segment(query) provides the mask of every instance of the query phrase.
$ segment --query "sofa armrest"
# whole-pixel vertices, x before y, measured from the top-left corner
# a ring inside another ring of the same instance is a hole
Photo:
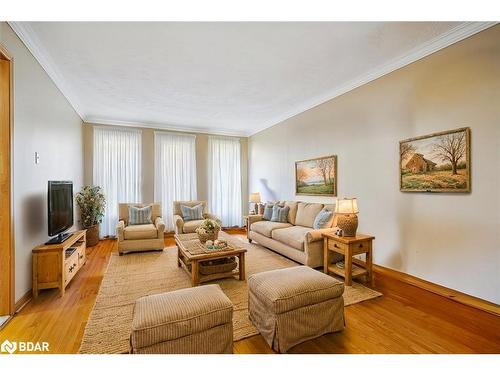
[[[124,232],[125,224],[123,220],[120,220],[117,225],[116,229],[117,233],[117,237],[119,242],[124,241]]]
[[[158,234],[158,238],[160,239],[164,238],[165,226],[165,224],[162,218],[161,217],[157,217],[155,220],[155,226],[157,229]]]
[[[306,233],[306,239],[308,243],[318,241],[323,239],[322,235],[325,233],[329,233],[334,234],[336,229],[334,228],[325,228],[323,229],[312,229]]]
[[[174,215],[173,217],[175,228],[175,233],[178,234],[182,234],[183,232],[183,228],[184,222],[183,218],[179,215]]]
[[[248,215],[247,224],[247,231],[249,231],[252,224],[256,222],[260,221],[263,219],[263,215],[253,214],[255,215]]]
[[[210,219],[216,221],[222,228],[222,220],[221,222],[220,218],[213,214],[208,213],[204,213],[203,216],[206,219]]]

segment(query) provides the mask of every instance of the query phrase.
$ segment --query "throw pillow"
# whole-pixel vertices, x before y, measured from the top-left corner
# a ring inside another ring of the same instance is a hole
[[[183,205],[180,206],[183,218],[184,221],[201,220],[203,219],[203,204],[198,204],[198,205],[191,207]]]
[[[265,220],[270,221],[272,217],[274,204],[270,204],[268,202],[265,206],[263,216],[263,220]]]
[[[333,212],[327,209],[322,209],[317,215],[315,218],[313,225],[313,229],[322,229],[327,228],[330,226],[332,217],[333,217]]]
[[[152,217],[152,206],[150,205],[142,208],[131,206],[128,207],[128,214],[129,218],[128,223],[130,225],[136,225],[151,224],[152,222],[151,215]]]
[[[290,209],[291,208],[287,206],[285,207],[281,207],[277,205],[274,205],[272,212],[272,214],[271,221],[276,222],[287,223],[288,219],[288,214]]]

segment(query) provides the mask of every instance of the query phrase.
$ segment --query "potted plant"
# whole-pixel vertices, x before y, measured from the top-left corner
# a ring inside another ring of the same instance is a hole
[[[81,223],[84,229],[87,229],[87,246],[94,246],[98,244],[99,240],[99,225],[102,221],[106,202],[105,197],[100,186],[85,186],[80,192],[76,194],[76,201],[80,211]]]
[[[198,235],[200,242],[204,243],[209,240],[215,241],[217,239],[220,228],[220,226],[217,222],[217,221],[210,219],[205,219],[201,224],[196,230],[196,232]]]

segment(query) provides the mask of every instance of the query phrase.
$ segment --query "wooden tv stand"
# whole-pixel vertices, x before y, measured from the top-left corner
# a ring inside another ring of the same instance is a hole
[[[75,275],[86,262],[86,230],[81,230],[72,233],[65,241],[59,244],[45,245],[38,246],[32,250],[32,271],[33,295],[35,299],[38,295],[38,291],[42,289],[47,289],[58,288],[60,291],[60,296],[64,296],[65,288]],[[70,255],[66,255],[66,250],[73,247],[76,248]]]

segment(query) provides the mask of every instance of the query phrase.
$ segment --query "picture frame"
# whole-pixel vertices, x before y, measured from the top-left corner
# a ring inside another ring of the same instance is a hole
[[[298,195],[325,196],[337,197],[337,155],[330,155],[316,158],[297,161],[295,163],[295,194]]]
[[[400,180],[400,192],[418,192],[471,193],[471,132],[469,127],[455,129],[439,132],[400,141],[399,149],[400,155],[399,170]]]

